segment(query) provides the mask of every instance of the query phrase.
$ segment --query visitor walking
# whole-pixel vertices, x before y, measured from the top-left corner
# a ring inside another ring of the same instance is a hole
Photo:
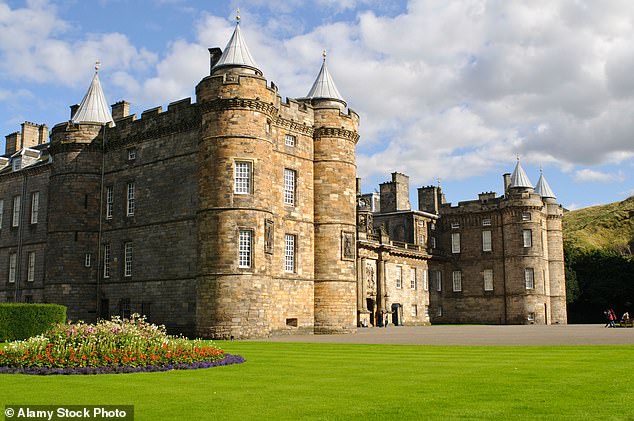
[[[608,310],[609,314],[610,326],[611,328],[615,328],[616,326],[615,327],[616,314],[613,309],[610,309]]]
[[[388,328],[387,327],[389,323],[388,315],[386,313],[384,327]]]

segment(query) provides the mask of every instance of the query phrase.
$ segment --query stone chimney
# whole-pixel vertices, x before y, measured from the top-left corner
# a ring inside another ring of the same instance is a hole
[[[111,105],[112,113],[113,120],[118,120],[123,118],[129,116],[129,110],[130,106],[129,102],[122,100],[123,101],[119,101],[116,103]]]
[[[208,48],[208,50],[210,54],[210,73],[211,75],[211,70],[216,64],[218,62],[222,55],[222,51],[219,47],[216,47],[212,48]]]
[[[503,174],[504,191],[504,195],[507,196],[508,196],[508,190],[511,183],[511,175],[510,173],[507,173]]]
[[[14,153],[18,150],[18,146],[22,144],[21,137],[21,133],[19,132],[15,132],[6,136],[5,151],[5,155],[10,155]]]
[[[70,118],[71,120],[79,107],[79,104],[75,104],[70,106]]]
[[[380,184],[380,208],[382,213],[392,212],[406,210],[411,210],[411,207],[409,199],[409,176],[396,172],[392,173],[392,174],[392,181]]]

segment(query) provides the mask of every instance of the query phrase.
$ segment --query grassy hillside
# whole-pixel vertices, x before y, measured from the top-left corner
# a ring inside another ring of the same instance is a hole
[[[616,250],[625,254],[634,253],[634,195],[624,201],[581,209],[569,212],[564,215],[563,222],[564,239],[567,245],[580,250],[587,251],[602,249],[607,250]]]

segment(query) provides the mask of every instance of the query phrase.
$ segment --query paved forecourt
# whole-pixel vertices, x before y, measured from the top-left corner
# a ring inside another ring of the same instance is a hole
[[[417,344],[440,345],[493,345],[497,346],[558,345],[587,345],[634,344],[634,328],[606,328],[602,325],[446,325],[424,326],[389,326],[385,328],[359,328],[355,334],[327,335],[299,335],[277,336],[261,340],[275,342],[309,342],[375,344]]]

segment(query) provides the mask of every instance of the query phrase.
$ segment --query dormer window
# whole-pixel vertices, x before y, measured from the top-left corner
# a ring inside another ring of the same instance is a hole
[[[17,157],[13,159],[12,163],[12,167],[13,171],[17,171],[21,169],[22,167],[22,157]]]

